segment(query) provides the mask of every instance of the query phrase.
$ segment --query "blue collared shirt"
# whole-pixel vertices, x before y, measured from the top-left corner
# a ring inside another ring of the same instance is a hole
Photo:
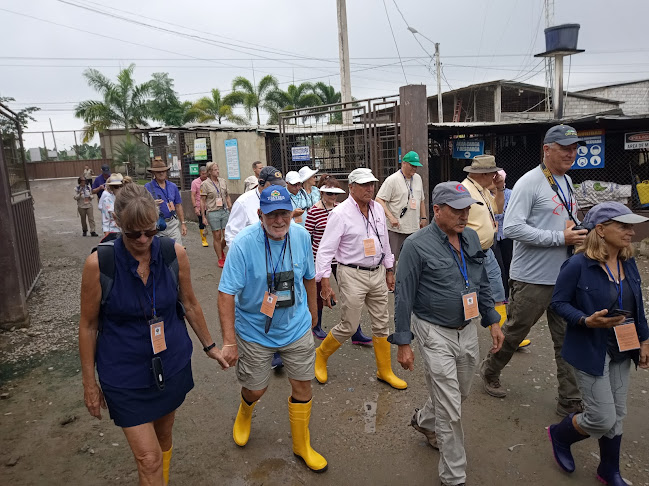
[[[144,185],[145,187],[152,195],[156,199],[162,199],[163,203],[159,207],[165,219],[169,219],[176,214],[175,210],[173,213],[169,211],[167,203],[169,202],[173,202],[175,206],[182,204],[180,193],[177,186],[173,183],[167,180],[164,189],[160,186],[156,180],[153,180]]]

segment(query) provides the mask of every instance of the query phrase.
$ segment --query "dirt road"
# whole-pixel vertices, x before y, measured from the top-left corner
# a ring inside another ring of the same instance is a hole
[[[312,445],[329,460],[329,470],[320,476],[312,473],[293,456],[286,403],[290,390],[285,373],[277,373],[255,411],[250,441],[244,449],[236,446],[230,436],[239,401],[239,390],[233,370],[223,371],[202,352],[196,339],[193,366],[196,386],[178,412],[174,433],[174,453],[171,468],[171,485],[275,485],[437,485],[438,454],[408,425],[414,408],[423,406],[427,391],[416,349],[415,372],[396,371],[410,383],[407,390],[397,391],[376,380],[373,350],[346,343],[330,360],[328,385],[314,384],[314,400],[311,428]],[[101,421],[91,418],[84,407],[76,340],[79,306],[79,285],[82,263],[98,239],[82,237],[72,195],[74,180],[34,182],[37,222],[44,269],[40,282],[30,299],[33,324],[29,331],[0,332],[0,393],[9,395],[0,401],[0,485],[66,485],[137,484],[137,473],[131,453],[122,433],[106,416]],[[462,408],[470,485],[598,485],[594,475],[598,461],[597,441],[585,440],[574,447],[577,469],[570,477],[560,472],[552,459],[545,428],[555,421],[556,383],[551,340],[545,321],[532,330],[529,353],[518,353],[503,373],[503,382],[509,391],[507,398],[499,401],[484,394],[477,378],[472,393]],[[649,485],[648,410],[649,372],[633,371],[621,460],[623,476],[635,485]],[[200,247],[197,225],[190,224],[186,243],[192,267],[192,280],[213,336],[221,342],[216,302],[220,272],[213,249]],[[329,329],[338,321],[339,311],[325,311],[325,329]],[[488,330],[481,331],[482,355],[488,348]],[[640,268],[649,284],[649,264],[641,259]],[[369,333],[369,319],[364,313],[363,327]],[[397,368],[395,349],[392,361]]]

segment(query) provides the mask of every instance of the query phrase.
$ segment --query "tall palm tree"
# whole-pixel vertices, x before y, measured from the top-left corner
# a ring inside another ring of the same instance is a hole
[[[203,97],[194,103],[193,108],[197,114],[197,118],[199,122],[216,121],[220,125],[223,119],[235,124],[246,124],[248,120],[241,116],[234,114],[232,106],[228,104],[221,97],[221,92],[217,89],[212,89],[211,93],[211,97]]]
[[[152,88],[151,81],[137,85],[133,78],[135,63],[120,71],[117,77],[117,84],[95,69],[88,69],[84,71],[83,75],[90,86],[96,90],[102,97],[103,101],[89,100],[80,102],[75,108],[75,117],[82,119],[85,123],[83,142],[87,142],[99,131],[108,129],[114,125],[126,129],[127,138],[130,139],[129,129],[139,124],[146,125],[149,112],[147,100]]]
[[[270,113],[269,124],[277,124],[279,121],[279,112],[283,110],[287,110],[305,108],[315,106],[322,104],[320,97],[314,93],[314,87],[311,83],[305,82],[297,86],[290,84],[285,92],[278,88],[269,93],[266,98],[267,104],[267,110]]]
[[[318,82],[313,86],[313,90],[316,95],[320,98],[322,105],[325,105],[339,103],[341,102],[341,93],[335,90],[333,86],[325,84],[324,82]]]
[[[173,88],[174,81],[170,78],[168,73],[153,73],[150,83],[150,92],[151,98],[148,102],[149,117],[154,120],[162,122],[166,125],[181,126],[187,123],[195,122],[198,118],[198,114],[193,107],[193,103],[188,101],[182,102],[179,100],[178,95]]]
[[[253,109],[256,113],[257,121],[257,125],[260,125],[260,108],[266,108],[266,98],[269,93],[278,87],[277,79],[271,75],[265,75],[255,87],[249,80],[244,77],[239,76],[234,79],[232,84],[233,92],[226,96],[223,100],[225,104],[232,106],[242,105],[245,109],[248,118],[252,118]]]

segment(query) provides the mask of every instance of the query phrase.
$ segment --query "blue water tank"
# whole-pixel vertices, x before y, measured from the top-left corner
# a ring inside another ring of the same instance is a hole
[[[567,50],[576,50],[577,48],[578,35],[580,27],[580,24],[565,24],[561,25],[549,27],[545,29],[546,51]]]

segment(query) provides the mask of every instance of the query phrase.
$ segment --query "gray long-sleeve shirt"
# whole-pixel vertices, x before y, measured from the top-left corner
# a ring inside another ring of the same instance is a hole
[[[449,244],[448,236],[433,222],[407,238],[402,247],[397,269],[395,295],[395,332],[387,339],[393,344],[409,344],[413,337],[410,327],[411,312],[423,320],[445,327],[456,328],[465,325],[462,295],[467,291],[464,279],[456,262]],[[478,306],[482,319],[481,324],[485,327],[500,321],[500,315],[496,312],[487,274],[484,265],[484,256],[477,233],[466,227],[460,237],[466,263],[469,282],[469,292],[476,292],[478,297]]]

